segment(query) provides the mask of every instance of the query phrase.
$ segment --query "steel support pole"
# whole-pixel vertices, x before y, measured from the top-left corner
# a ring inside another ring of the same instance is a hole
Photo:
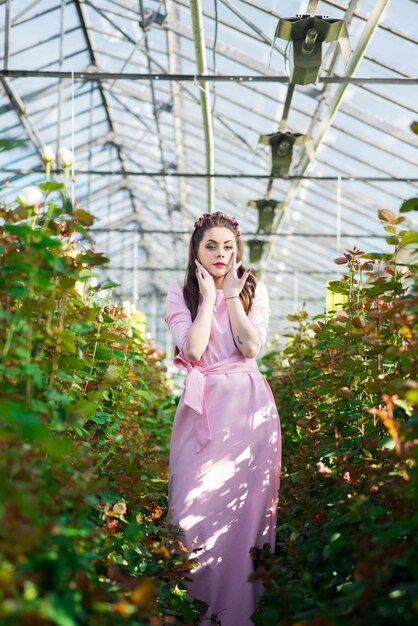
[[[156,291],[152,291],[151,304],[151,333],[152,339],[155,345],[157,338],[157,295]]]
[[[59,79],[58,95],[57,128],[57,157],[61,146],[61,138],[62,116],[62,99],[63,83],[63,79]],[[65,0],[61,0],[60,17],[60,36],[59,59],[59,67],[62,72],[64,56],[64,36],[65,30],[64,26]]]
[[[89,123],[88,146],[88,169],[89,171],[87,183],[87,209],[90,210],[91,190],[91,182],[92,178],[91,174],[92,164],[92,151],[93,129],[93,125],[94,85],[92,82],[90,87],[89,110]]]
[[[214,144],[212,114],[210,99],[210,91],[206,82],[202,84],[198,82],[199,87],[204,129],[206,152],[206,163],[208,174],[214,174]],[[190,4],[192,17],[197,68],[199,75],[207,74],[207,69],[206,52],[202,8],[200,0],[191,0]],[[208,201],[207,211],[212,212],[215,206],[214,191],[214,178],[209,178],[207,185],[207,197]]]
[[[139,288],[138,279],[138,256],[139,236],[139,232],[134,230],[133,235],[133,239],[132,262],[133,266],[132,285],[132,295],[131,299],[132,303],[136,307],[138,300],[138,292]]]
[[[185,170],[186,161],[185,144],[183,128],[183,121],[181,115],[182,102],[180,85],[175,81],[171,81],[171,91],[173,107],[173,120],[175,140],[177,170],[181,172]],[[169,73],[178,73],[180,69],[180,62],[181,40],[178,34],[167,28],[167,44],[169,68]],[[187,223],[183,208],[187,206],[188,200],[188,192],[186,179],[183,177],[179,177],[178,183],[182,230],[187,230]],[[166,15],[177,20],[179,19],[179,10],[177,4],[172,0],[165,0]],[[187,250],[187,237],[183,237],[183,250]]]
[[[8,69],[9,64],[10,46],[11,17],[11,4],[10,0],[6,0],[5,7],[5,24],[4,47],[4,69]]]

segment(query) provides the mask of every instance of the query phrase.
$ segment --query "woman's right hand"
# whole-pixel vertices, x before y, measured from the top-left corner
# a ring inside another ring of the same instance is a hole
[[[209,299],[214,304],[216,300],[216,287],[215,282],[213,277],[196,258],[195,262],[197,266],[196,272],[196,276],[198,281],[199,286],[199,290],[202,295],[204,300]]]

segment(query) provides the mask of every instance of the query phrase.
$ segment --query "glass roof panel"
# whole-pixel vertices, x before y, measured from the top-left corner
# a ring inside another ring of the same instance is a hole
[[[208,86],[212,114],[215,208],[236,215],[246,240],[257,236],[257,211],[247,206],[248,201],[266,197],[271,165],[271,148],[258,142],[260,135],[279,131],[288,90],[289,65],[284,56],[286,41],[277,38],[271,46],[278,19],[306,12],[309,1],[202,0],[204,52],[209,75],[235,76],[237,80],[208,81],[203,85],[192,79],[198,74],[190,3],[185,0],[65,0],[8,0],[11,16],[8,58],[4,42],[6,2],[0,7],[0,27],[2,31],[0,112],[3,135],[28,139],[27,148],[0,154],[1,179],[10,178],[9,198],[26,185],[42,181],[41,146],[75,145],[77,202],[95,214],[96,245],[112,258],[107,274],[121,284],[117,294],[120,299],[133,299],[149,313],[163,348],[167,342],[161,320],[165,292],[170,281],[183,282],[189,232],[195,219],[207,209],[208,186],[207,151],[201,102],[201,88]],[[286,315],[305,302],[312,315],[323,311],[326,280],[342,273],[332,260],[346,247],[357,244],[368,250],[386,250],[386,243],[376,213],[381,208],[398,209],[402,200],[417,193],[417,139],[408,128],[417,118],[416,29],[418,6],[410,0],[388,2],[355,69],[344,64],[337,44],[323,45],[322,69],[317,83],[295,87],[284,129],[309,136],[310,144],[294,145],[289,175],[273,179],[270,198],[287,201],[285,215],[271,234],[262,237],[272,243],[259,268],[269,288],[272,312],[271,338],[288,326]],[[318,1],[317,14],[347,20],[353,57],[374,10],[385,3],[374,0]],[[163,80],[166,73],[187,75],[189,79]],[[342,78],[340,83],[323,82],[328,77]],[[153,81],[140,75],[153,73]],[[143,30],[142,11],[147,25]],[[337,205],[340,213],[338,233]]]

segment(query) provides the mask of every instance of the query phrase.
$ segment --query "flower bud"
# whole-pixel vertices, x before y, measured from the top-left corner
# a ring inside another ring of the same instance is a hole
[[[54,151],[52,147],[48,145],[43,148],[42,155],[41,155],[44,162],[51,162],[56,160],[56,156]]]
[[[117,501],[113,506],[113,510],[114,514],[119,515],[123,515],[127,512],[127,508],[126,503],[122,501]]]
[[[70,167],[73,163],[74,159],[73,154],[71,150],[65,147],[61,147],[59,150],[59,155],[61,163],[64,168],[66,167]]]
[[[16,199],[23,205],[27,207],[33,207],[37,205],[41,202],[43,196],[42,192],[38,187],[34,186],[29,186],[24,188],[22,192]]]

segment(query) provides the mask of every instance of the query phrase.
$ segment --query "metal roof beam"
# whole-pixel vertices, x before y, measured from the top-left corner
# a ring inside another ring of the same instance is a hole
[[[43,146],[43,142],[38,130],[35,126],[24,103],[13,87],[11,81],[4,77],[0,76],[0,81],[6,94],[24,129],[27,135],[37,152],[40,160]]]
[[[282,180],[305,180],[334,181],[339,180],[353,182],[366,182],[370,181],[379,182],[391,182],[395,183],[402,182],[418,182],[418,177],[400,177],[370,176],[352,175],[348,174],[343,176],[333,175],[292,175],[274,178]],[[209,176],[207,173],[185,172],[164,172],[158,171],[140,172],[133,170],[117,170],[77,169],[77,175],[86,175],[90,174],[100,176],[123,176],[146,177],[155,178],[162,177],[173,178],[181,176],[189,178],[205,178]],[[270,178],[270,174],[238,173],[216,173],[211,175],[213,178],[240,179],[266,179]],[[22,168],[6,168],[1,170],[8,173],[22,173],[26,174],[33,173],[42,172],[43,169],[34,167]]]
[[[289,80],[286,75],[247,75],[243,73],[215,75],[207,74],[188,74],[148,73],[114,72],[88,70],[74,71],[74,78],[80,82],[111,80],[153,81],[157,80],[164,82],[176,81],[180,83],[185,82],[199,82],[206,83],[210,82],[271,83],[288,84]],[[396,77],[364,77],[342,76],[319,77],[317,83],[346,85],[351,84],[360,85],[364,84],[401,85],[418,85],[418,77],[406,78],[402,76]],[[14,69],[4,70],[0,70],[0,76],[13,77],[37,77],[67,79],[71,78],[72,71],[46,70],[18,70]]]
[[[177,82],[173,81],[171,85],[172,111],[172,120],[174,131],[177,170],[184,171],[186,165],[185,141],[182,114],[181,114],[183,106],[181,89]],[[165,29],[168,58],[168,69],[170,73],[177,73],[181,68],[181,62],[180,57],[175,52],[181,48],[181,40],[179,36],[169,29]],[[184,210],[188,202],[188,186],[185,178],[179,176],[178,183],[178,190],[181,220],[183,228],[186,229],[186,216]],[[173,15],[178,18],[178,8],[172,0],[165,0],[165,9],[168,16]],[[183,244],[187,245],[187,238],[185,235]]]
[[[90,233],[98,233],[102,234],[108,232],[127,233],[137,232],[143,235],[152,235],[156,234],[170,236],[173,234],[180,235],[190,235],[190,230],[180,230],[170,231],[158,229],[125,229],[120,227],[120,220],[117,221],[118,226],[113,226],[92,228],[88,229]],[[302,237],[307,238],[327,238],[327,239],[336,237],[335,233],[323,233],[319,232],[297,233],[271,232],[271,236],[286,238]],[[366,234],[364,233],[342,233],[341,237],[349,238],[372,239],[386,239],[388,235],[380,235],[373,233]],[[242,232],[240,236],[247,237],[252,237],[258,234],[256,230],[255,232]],[[129,223],[126,219],[125,223]]]
[[[273,40],[269,37],[255,24],[248,18],[239,10],[228,0],[220,0],[222,4],[223,4],[242,21],[252,30],[257,33],[261,41],[265,42],[278,51],[284,56],[285,52],[283,48],[282,48],[276,43],[275,38]]]
[[[89,22],[84,0],[74,0],[75,7],[78,15],[88,49],[91,63],[96,67],[98,67],[94,46],[89,31]],[[114,122],[111,115],[106,93],[105,92],[100,83],[97,84],[108,122],[111,132],[115,132]],[[115,145],[123,174],[123,176],[127,176],[124,163],[125,156],[119,147]],[[137,212],[138,208],[136,205],[135,199],[131,191],[130,194],[133,213]]]

